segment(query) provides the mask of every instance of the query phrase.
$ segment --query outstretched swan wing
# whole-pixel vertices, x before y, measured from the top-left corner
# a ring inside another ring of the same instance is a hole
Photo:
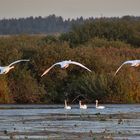
[[[80,66],[85,69],[91,72],[92,71],[80,63],[78,62],[72,61],[68,61],[68,64],[74,64]]]
[[[41,77],[48,73],[53,67],[57,65],[61,65],[61,62],[59,62],[54,64],[46,70],[44,72],[41,76]]]
[[[115,76],[121,68],[123,65],[128,64],[132,64],[134,62],[130,61],[126,61],[123,63],[122,64],[116,71],[114,75]]]
[[[15,61],[8,66],[11,66],[17,63],[24,61],[31,61],[27,59],[22,59],[20,60]]]

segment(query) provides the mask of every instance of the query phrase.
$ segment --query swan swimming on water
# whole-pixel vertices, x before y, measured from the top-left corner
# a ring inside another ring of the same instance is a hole
[[[128,60],[130,61],[126,61],[123,63],[122,64],[116,71],[114,75],[115,76],[121,68],[122,66],[126,64],[130,64],[130,66],[134,67],[138,67],[140,64],[140,60]]]
[[[79,101],[80,109],[87,109],[87,105],[86,104],[82,105],[81,102],[82,101]]]
[[[72,107],[67,105],[67,101],[65,99],[65,107],[63,108],[68,109],[72,109],[70,108]]]
[[[69,60],[65,60],[65,61],[58,62],[54,64],[46,70],[44,72],[41,76],[41,77],[48,73],[54,66],[59,65],[62,67],[60,68],[65,68],[66,69],[69,65],[70,64],[74,64],[79,66],[91,72],[92,71],[83,65],[81,63]]]
[[[0,66],[0,74],[7,74],[10,70],[14,68],[14,66],[13,65],[20,62],[25,61],[30,61],[26,59],[20,59],[22,60],[18,60],[13,62],[7,66],[2,67],[4,66]]]
[[[99,106],[98,104],[98,100],[96,100],[96,108],[99,109],[104,109],[106,107],[104,106]]]

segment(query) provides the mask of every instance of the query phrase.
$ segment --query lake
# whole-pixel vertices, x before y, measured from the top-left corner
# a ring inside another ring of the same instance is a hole
[[[105,109],[96,109],[94,105],[87,105],[89,109],[79,109],[79,105],[71,105],[72,109],[70,110],[65,110],[63,105],[15,105],[0,105],[0,139],[30,139],[35,140],[33,139],[66,140],[81,140],[106,139],[110,140],[111,139],[122,140],[120,139],[136,140],[140,140],[140,104],[105,104]]]

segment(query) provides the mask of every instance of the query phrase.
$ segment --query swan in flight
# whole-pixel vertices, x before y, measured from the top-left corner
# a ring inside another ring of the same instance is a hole
[[[41,76],[42,77],[43,76],[51,70],[54,66],[59,65],[62,67],[60,68],[65,68],[66,69],[69,65],[70,64],[74,64],[80,66],[85,69],[91,72],[92,71],[83,65],[81,63],[69,60],[65,60],[65,61],[58,62],[54,64],[46,70],[45,71]]]
[[[82,101],[79,101],[80,109],[87,109],[87,105],[86,104],[82,105],[81,102]]]
[[[72,107],[67,105],[67,101],[65,99],[65,107],[63,108],[68,109],[72,109],[70,108]]]
[[[7,66],[2,67],[1,65],[0,68],[0,74],[7,74],[10,70],[14,68],[14,66],[13,65],[20,62],[25,61],[30,61],[26,59],[23,59],[15,61]]]
[[[104,109],[106,107],[104,106],[99,106],[98,104],[98,100],[96,100],[96,109]]]
[[[134,67],[138,67],[140,64],[140,60],[128,60],[130,61],[126,61],[123,63],[122,64],[117,70],[114,75],[115,76],[121,68],[122,66],[126,64],[130,64],[130,66]]]

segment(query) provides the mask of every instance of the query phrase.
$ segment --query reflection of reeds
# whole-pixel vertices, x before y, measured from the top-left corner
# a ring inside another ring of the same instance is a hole
[[[26,135],[24,138],[25,140],[29,138],[27,137]]]
[[[13,140],[14,138],[12,134],[10,136],[10,140]]]
[[[119,119],[118,122],[118,124],[123,124],[123,120],[121,119]]]
[[[103,118],[102,118],[98,121],[107,121],[107,119]]]
[[[94,134],[93,133],[91,129],[89,132],[89,136],[92,137],[93,137]]]
[[[4,134],[7,134],[9,132],[6,130],[4,130]]]
[[[97,116],[102,114],[100,113],[95,113],[96,116],[97,114]]]

